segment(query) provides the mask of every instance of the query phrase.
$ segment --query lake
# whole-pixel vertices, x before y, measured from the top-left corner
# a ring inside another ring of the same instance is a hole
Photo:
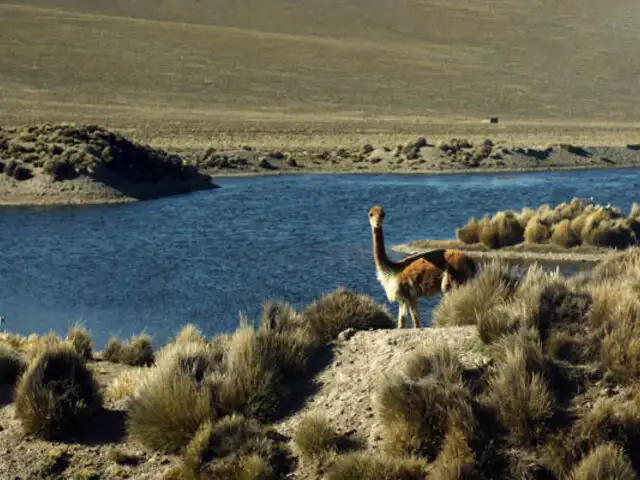
[[[574,196],[593,197],[597,203],[611,203],[627,210],[636,198],[640,170],[620,169],[563,172],[435,175],[300,175],[217,179],[220,189],[134,204],[73,207],[0,208],[0,315],[6,315],[6,330],[24,334],[54,330],[62,335],[73,322],[80,321],[90,330],[99,350],[111,334],[126,337],[144,331],[151,334],[157,347],[190,321],[197,324],[207,336],[236,328],[240,311],[255,320],[264,300],[271,298],[289,301],[299,308],[340,285],[386,300],[375,278],[367,211],[372,204],[381,204],[386,210],[385,234],[388,246],[424,238],[453,238],[456,228],[472,216],[478,217],[504,209],[568,201]],[[437,298],[422,301],[421,309],[425,322]]]

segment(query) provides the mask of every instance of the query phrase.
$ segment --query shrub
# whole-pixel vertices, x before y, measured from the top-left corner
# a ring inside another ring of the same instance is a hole
[[[521,210],[521,211],[518,216],[518,219],[522,229],[524,230],[526,227],[529,221],[532,217],[536,215],[536,211],[530,208],[526,207]]]
[[[429,473],[429,479],[438,480],[470,480],[478,478],[478,474],[475,463],[475,455],[469,444],[468,440],[462,432],[456,428],[452,428],[445,437],[441,451],[433,463]]]
[[[541,244],[547,242],[551,235],[551,230],[547,223],[542,221],[539,215],[536,215],[529,220],[524,232],[524,239],[526,243],[533,244]]]
[[[599,398],[589,410],[585,411],[572,427],[570,436],[575,454],[579,455],[600,444],[608,442],[614,442],[622,447],[631,454],[633,459],[640,459],[640,405],[632,399],[626,400],[620,396]]]
[[[604,366],[619,380],[624,381],[636,379],[640,376],[640,303],[636,299],[622,303],[614,310],[615,322],[603,338],[601,346],[601,360]]]
[[[303,315],[305,320],[318,340],[326,343],[335,339],[340,332],[349,328],[360,330],[373,329],[390,329],[394,327],[394,322],[389,312],[383,305],[379,304],[369,297],[339,287],[334,291],[316,300],[304,310]]]
[[[552,243],[565,248],[571,248],[580,245],[581,241],[579,235],[575,233],[571,226],[571,222],[569,219],[565,219],[552,227],[552,231],[550,239]]]
[[[383,440],[385,448],[391,454],[417,454],[432,460],[436,457],[450,427],[464,428],[469,436],[475,427],[469,391],[462,384],[447,384],[431,376],[414,381],[394,376],[385,380],[379,393],[378,399],[380,420],[384,431]]]
[[[262,342],[268,337],[259,336],[255,330],[249,327],[242,327],[237,330],[229,341],[228,350],[225,359],[225,374],[221,379],[216,391],[218,403],[223,415],[238,413],[247,417],[265,420],[272,418],[281,405],[283,397],[286,391],[281,372],[277,366],[278,352],[275,348],[265,347]]]
[[[303,457],[303,458],[310,459],[320,458],[337,451],[340,437],[332,427],[324,416],[319,414],[310,414],[301,419],[296,429],[293,440],[296,447]]]
[[[31,361],[46,351],[58,348],[64,344],[63,340],[54,332],[50,332],[47,334],[39,337],[34,334],[31,335],[27,338],[24,349],[28,361]]]
[[[264,478],[281,478],[287,462],[285,450],[271,430],[260,425],[257,421],[237,415],[233,415],[223,418],[215,423],[208,421],[204,422],[188,445],[184,455],[184,469],[186,473],[194,478],[225,478],[236,479],[255,478],[256,480]],[[257,470],[262,476],[253,476]]]
[[[573,468],[570,474],[570,480],[596,480],[605,479],[628,480],[635,480],[638,478],[629,460],[625,455],[621,448],[612,444],[604,444],[595,448]]]
[[[122,372],[110,382],[106,389],[106,397],[112,401],[116,401],[133,396],[135,391],[136,387],[142,383],[147,372],[140,368],[130,369]]]
[[[0,342],[0,385],[7,384],[13,385],[18,377],[22,374],[26,367],[26,363],[9,345]]]
[[[327,480],[351,480],[355,479],[364,480],[424,480],[426,476],[427,467],[425,462],[417,459],[402,457],[382,456],[377,454],[357,453],[342,455],[338,457],[327,473]]]
[[[495,225],[498,233],[500,247],[514,245],[522,243],[523,239],[524,228],[521,225],[515,212],[509,211],[499,212],[493,217],[492,221]]]
[[[445,344],[437,344],[428,349],[424,349],[411,355],[407,360],[405,367],[405,373],[408,379],[415,381],[431,375],[439,379],[448,384],[455,383],[463,383],[464,379],[464,368],[460,361],[458,354],[452,350],[452,348]]]
[[[477,328],[480,339],[487,345],[491,344],[503,336],[517,330],[526,319],[526,315],[522,308],[523,302],[501,301],[490,307],[477,312]]]
[[[199,343],[206,343],[206,340],[202,334],[199,328],[195,325],[190,323],[184,326],[176,335],[172,340],[172,343],[190,343],[194,342]]]
[[[26,432],[45,439],[61,439],[83,426],[88,419],[102,404],[102,399],[95,379],[75,350],[67,346],[60,346],[43,352],[33,361],[22,377],[16,389],[15,404],[15,412]]]
[[[499,229],[497,224],[491,221],[490,217],[484,217],[479,221],[478,231],[479,241],[488,248],[491,249],[499,248],[500,244],[500,234]]]
[[[120,363],[135,366],[149,366],[153,364],[155,360],[153,349],[151,336],[144,334],[132,337],[128,341],[120,342],[115,337],[110,338],[103,353],[104,360],[116,363]]]
[[[93,342],[89,334],[89,332],[78,324],[74,324],[69,330],[67,334],[66,339],[83,359],[88,360],[92,359],[93,349]]]
[[[457,287],[444,296],[433,311],[432,317],[433,325],[439,327],[461,325],[476,325],[479,313],[490,309],[494,305],[510,297],[515,289],[516,279],[510,274],[508,262],[496,261],[489,262],[483,266],[482,272],[470,281]]]
[[[467,223],[467,224],[462,227],[456,229],[456,239],[466,244],[476,244],[480,242],[479,237],[479,224],[475,217],[471,217]]]
[[[528,365],[530,361],[525,350],[521,348],[514,348],[504,351],[504,357],[499,362],[495,371],[489,378],[487,396],[488,404],[495,410],[502,425],[509,430],[511,436],[517,444],[526,445],[540,440],[545,431],[545,424],[551,417],[553,406],[553,400],[552,395],[543,376],[536,372],[532,373]]]
[[[129,404],[127,418],[127,430],[130,436],[152,450],[174,453],[186,446],[203,422],[215,415],[214,408],[213,387],[201,372],[196,371],[191,364],[177,354],[165,356],[162,362],[141,379]],[[176,344],[179,348],[183,344]]]
[[[279,332],[288,332],[299,328],[303,322],[301,317],[289,303],[281,301],[271,300],[263,302],[260,320],[260,328],[267,330],[271,330]]]

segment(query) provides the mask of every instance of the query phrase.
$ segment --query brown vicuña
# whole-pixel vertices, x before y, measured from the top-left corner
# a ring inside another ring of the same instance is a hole
[[[427,252],[409,256],[397,262],[390,260],[387,255],[384,242],[383,223],[385,215],[384,209],[380,206],[376,205],[369,210],[369,217],[373,238],[373,251],[377,274],[377,278],[383,287],[390,302],[397,302],[399,306],[398,319],[398,328],[405,328],[407,313],[411,315],[414,327],[420,328],[420,316],[418,306],[418,298],[434,296],[440,293],[445,294],[452,288],[468,281],[475,276],[477,269],[476,262],[462,251],[451,249],[436,249]]]

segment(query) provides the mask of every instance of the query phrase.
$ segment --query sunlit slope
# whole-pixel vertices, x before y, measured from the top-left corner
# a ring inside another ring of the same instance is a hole
[[[243,118],[283,112],[305,118],[403,118],[414,116],[444,119],[485,117],[494,114],[511,119],[640,122],[640,18],[640,5],[633,1],[581,0],[554,1],[510,0],[481,1],[455,0],[198,0],[81,1],[45,0],[0,4],[0,109],[39,108],[44,115],[55,115],[59,105],[130,106],[153,115],[164,109],[177,118],[198,110]]]

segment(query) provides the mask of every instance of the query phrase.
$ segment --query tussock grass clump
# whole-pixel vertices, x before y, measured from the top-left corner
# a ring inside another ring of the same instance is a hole
[[[91,416],[102,404],[102,398],[97,384],[92,374],[76,351],[68,346],[60,346],[45,351],[34,360],[21,378],[16,390],[15,399],[15,412],[26,432],[48,440],[62,439],[84,425]]]
[[[349,328],[353,328],[357,330],[378,329],[389,329],[394,327],[394,322],[388,310],[368,296],[356,293],[343,288],[339,288],[334,291],[319,298],[306,308],[302,314],[312,331],[319,341],[327,343],[337,338],[339,333]]]
[[[110,382],[105,391],[105,396],[112,401],[116,401],[133,396],[136,389],[143,381],[144,377],[148,372],[139,367],[134,369],[128,370],[122,372]]]
[[[601,445],[595,448],[573,468],[569,476],[570,480],[598,480],[605,479],[628,480],[637,480],[638,476],[628,458],[620,447],[610,443]]]
[[[456,229],[456,239],[466,244],[475,244],[480,242],[479,229],[480,231],[480,224],[475,217],[471,217],[467,223],[467,224],[463,226]]]
[[[571,248],[581,244],[581,238],[572,228],[570,219],[565,219],[554,225],[553,224],[550,241],[555,244],[565,248]]]
[[[206,343],[206,340],[203,335],[200,329],[194,324],[189,323],[184,326],[176,335],[171,341],[173,343],[190,343],[194,342],[199,343]]]
[[[42,336],[32,334],[27,337],[24,347],[24,351],[27,357],[28,361],[31,361],[46,351],[56,349],[61,346],[68,343],[59,337],[56,333],[52,331]]]
[[[461,325],[475,325],[478,320],[478,316],[490,309],[496,304],[506,300],[514,292],[517,280],[511,274],[508,263],[499,260],[495,260],[484,264],[481,273],[475,276],[471,281],[459,286],[448,293],[433,310],[432,319],[434,326],[439,327]]]
[[[464,368],[457,353],[449,346],[443,344],[439,344],[432,347],[415,353],[408,358],[405,365],[405,373],[407,378],[414,381],[418,381],[422,378],[432,375],[448,384],[455,383],[463,383],[464,379]]]
[[[130,339],[122,342],[114,337],[110,338],[103,353],[103,358],[107,361],[114,363],[120,363],[135,366],[149,366],[153,364],[155,360],[151,336],[146,334],[139,334],[141,335],[131,337]]]
[[[296,448],[305,459],[310,460],[324,457],[332,453],[338,452],[340,437],[337,432],[333,429],[325,416],[318,414],[310,414],[301,419],[296,429],[293,440]]]
[[[540,440],[545,432],[545,423],[550,420],[553,412],[554,402],[553,396],[544,377],[538,372],[532,372],[531,364],[539,362],[538,358],[528,357],[526,348],[516,347],[503,350],[503,354],[488,382],[487,397],[487,403],[495,410],[502,425],[509,430],[510,435],[517,444],[524,445],[534,443]]]
[[[158,365],[141,378],[128,407],[127,430],[130,436],[152,450],[174,453],[186,446],[203,422],[215,415],[213,391],[213,387],[206,376],[209,365],[204,361],[209,353],[207,345],[199,343],[174,343],[159,359]]]
[[[88,331],[79,324],[74,324],[69,330],[66,337],[66,341],[70,343],[79,355],[86,360],[91,360],[93,353],[93,342]]]
[[[427,473],[427,463],[422,460],[414,458],[364,453],[350,453],[338,457],[328,471],[326,476],[327,480],[351,480],[355,479],[364,480],[424,480]]]
[[[445,437],[442,448],[440,452],[430,468],[428,478],[435,480],[445,480],[470,479],[478,478],[475,453],[470,446],[468,440],[464,434],[458,428],[452,428]]]
[[[514,245],[524,242],[530,244],[543,244],[550,243],[569,249],[583,244],[601,247],[609,247],[623,249],[639,243],[640,223],[636,207],[632,207],[630,214],[626,217],[619,208],[615,207],[587,204],[581,199],[573,198],[570,203],[562,203],[552,207],[545,203],[536,210],[525,207],[520,213],[508,210],[498,212],[493,216],[485,216],[479,221],[473,216],[466,225],[456,229],[456,238],[467,245],[481,243],[491,249]]]
[[[526,243],[533,244],[538,244],[547,243],[547,242],[551,235],[551,229],[548,224],[541,219],[539,215],[536,215],[529,220],[524,232],[524,239]]]
[[[438,454],[446,436],[451,428],[457,428],[469,438],[473,437],[475,424],[473,415],[471,394],[464,382],[463,374],[464,370],[456,354],[443,345],[434,349],[420,352],[409,358],[405,367],[406,376],[396,374],[385,378],[378,393],[378,412],[384,430],[383,439],[385,450],[393,454],[420,455],[432,461]]]
[[[640,303],[635,299],[630,298],[618,305],[613,312],[613,322],[609,323],[609,328],[602,340],[600,354],[603,365],[620,381],[626,381],[640,378]]]
[[[7,384],[11,385],[15,383],[16,379],[23,373],[26,368],[26,362],[10,345],[0,342],[0,385]]]
[[[217,422],[205,421],[188,445],[184,453],[183,466],[187,478],[270,479],[280,478],[287,467],[287,452],[281,443],[278,435],[272,430],[251,419],[238,415],[231,415],[223,418]]]

